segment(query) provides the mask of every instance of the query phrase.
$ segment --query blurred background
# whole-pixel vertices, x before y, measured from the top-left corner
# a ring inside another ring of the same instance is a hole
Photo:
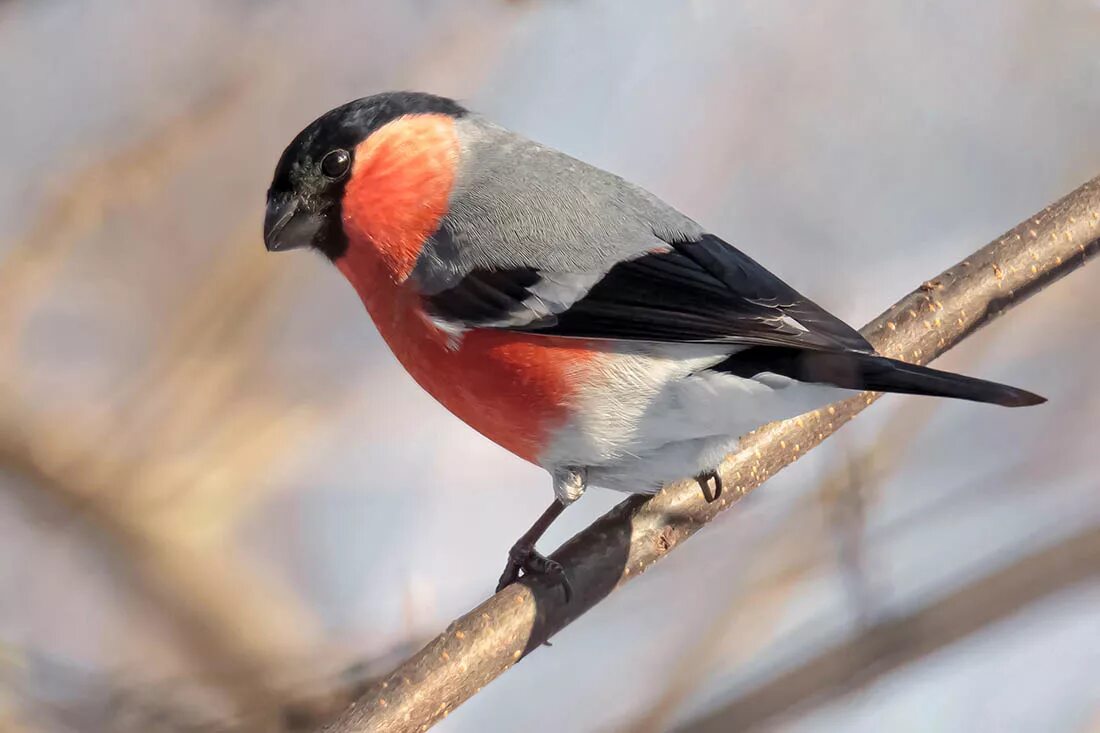
[[[491,592],[508,548],[550,498],[549,478],[468,430],[413,385],[383,346],[349,285],[319,256],[267,256],[260,241],[264,194],[281,149],[309,121],[336,104],[385,89],[412,88],[454,96],[505,125],[639,182],[741,247],[848,321],[863,325],[901,295],[1100,171],[1100,4],[1093,0],[1003,0],[999,2],[632,0],[468,0],[100,2],[0,0],[0,132],[5,143],[0,171],[0,731],[181,731],[306,729]],[[1100,489],[1095,434],[1100,425],[1098,269],[1062,281],[942,358],[936,365],[1034,389],[1051,403],[1026,411],[891,396],[487,688],[437,726],[439,731],[1100,730]],[[548,535],[549,550],[623,497],[593,490]]]

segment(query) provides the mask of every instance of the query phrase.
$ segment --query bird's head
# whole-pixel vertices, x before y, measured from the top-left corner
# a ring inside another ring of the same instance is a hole
[[[263,234],[267,250],[278,251],[308,247],[318,250],[338,264],[353,247],[369,246],[396,270],[405,269],[444,215],[457,164],[458,146],[453,123],[468,112],[453,100],[423,93],[393,92],[358,99],[327,112],[302,130],[282,153],[268,192]]]

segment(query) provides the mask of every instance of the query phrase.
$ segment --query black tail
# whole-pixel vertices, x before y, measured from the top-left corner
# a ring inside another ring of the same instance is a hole
[[[1045,398],[1027,391],[1001,384],[911,364],[877,355],[854,352],[822,352],[783,347],[757,346],[732,355],[713,369],[745,377],[751,377],[763,372],[777,373],[803,382],[822,383],[852,389],[954,398],[1013,407],[1036,405],[1045,402]]]

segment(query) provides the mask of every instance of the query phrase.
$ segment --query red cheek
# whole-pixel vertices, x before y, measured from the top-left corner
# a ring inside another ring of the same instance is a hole
[[[415,115],[397,119],[374,132],[356,148],[354,168],[345,190],[343,202],[344,227],[352,247],[366,246],[370,251],[367,256],[376,257],[396,283],[403,281],[411,271],[425,242],[437,229],[447,210],[458,159],[458,142],[453,118],[445,115]]]

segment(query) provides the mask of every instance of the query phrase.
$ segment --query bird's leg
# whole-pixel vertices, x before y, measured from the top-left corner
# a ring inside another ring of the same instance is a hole
[[[720,498],[723,492],[723,483],[720,475],[716,469],[699,474],[695,479],[699,485],[705,499],[707,503],[711,503]],[[710,488],[710,482],[712,479],[714,483],[714,490],[712,495]]]
[[[542,575],[553,576],[561,584],[567,604],[572,599],[572,589],[562,565],[544,556],[535,550],[535,544],[553,522],[564,511],[566,504],[556,498],[549,508],[545,510],[527,532],[523,534],[510,550],[508,562],[504,571],[500,578],[496,591],[499,592],[519,579],[521,572],[525,575]]]

